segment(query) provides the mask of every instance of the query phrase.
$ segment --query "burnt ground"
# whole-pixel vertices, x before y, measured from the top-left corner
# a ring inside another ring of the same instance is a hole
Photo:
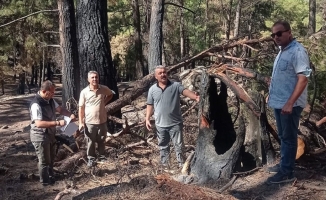
[[[143,145],[127,149],[125,146],[132,143],[139,142],[139,139],[127,134],[111,140],[107,145],[107,155],[109,162],[99,165],[92,170],[87,168],[85,162],[78,166],[76,165],[71,173],[57,173],[57,181],[54,185],[44,187],[38,181],[37,158],[32,144],[29,139],[29,115],[28,106],[34,94],[15,95],[15,84],[6,84],[6,95],[0,96],[0,199],[55,199],[59,192],[70,191],[60,199],[166,199],[286,199],[311,199],[318,200],[326,199],[326,157],[325,152],[317,155],[305,155],[297,161],[295,174],[297,178],[294,182],[285,184],[273,185],[266,184],[267,178],[273,174],[266,173],[266,165],[248,174],[238,175],[234,183],[225,191],[221,194],[217,191],[227,182],[217,182],[200,185],[191,184],[187,185],[174,181],[172,177],[180,172],[176,165],[173,148],[171,156],[171,171],[163,171],[158,162],[159,153],[157,149]],[[187,155],[195,148],[197,128],[189,126],[185,126],[185,140]],[[124,110],[125,112],[132,107],[140,110],[144,108],[144,104],[139,103],[143,97],[138,102]],[[142,128],[134,132],[145,137],[150,134]],[[196,121],[196,117],[189,114],[185,120]],[[60,91],[58,91],[55,98],[60,99]],[[275,145],[276,150],[280,147]],[[142,116],[137,115],[140,119]]]

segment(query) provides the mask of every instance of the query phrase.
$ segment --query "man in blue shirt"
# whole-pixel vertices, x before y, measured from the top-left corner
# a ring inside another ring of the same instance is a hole
[[[270,85],[268,104],[274,111],[279,136],[281,140],[281,157],[280,164],[268,169],[271,172],[277,173],[266,181],[273,184],[293,181],[294,177],[293,173],[297,148],[297,141],[298,127],[301,113],[307,102],[307,88],[308,78],[311,72],[309,58],[305,48],[293,38],[290,25],[287,21],[276,21],[272,27],[272,32],[271,36],[279,47],[280,50],[274,62],[273,70]]]

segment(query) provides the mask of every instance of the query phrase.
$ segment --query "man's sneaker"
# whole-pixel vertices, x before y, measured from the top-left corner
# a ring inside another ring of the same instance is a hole
[[[280,171],[278,172],[273,176],[267,179],[267,183],[272,184],[277,184],[282,183],[291,182],[295,180],[295,176],[294,178],[293,173],[287,174],[285,174]]]
[[[272,173],[278,173],[280,168],[280,164],[277,164],[273,166],[267,168],[267,172]]]
[[[96,164],[96,162],[94,160],[90,159],[89,159],[87,164],[87,168],[88,166],[90,168],[95,166]]]

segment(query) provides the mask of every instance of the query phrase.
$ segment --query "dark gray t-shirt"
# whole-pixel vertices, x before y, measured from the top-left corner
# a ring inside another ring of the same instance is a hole
[[[185,88],[178,82],[169,82],[164,90],[157,85],[159,84],[155,84],[150,87],[148,94],[147,103],[149,105],[154,105],[154,114],[155,122],[156,126],[163,127],[168,127],[176,125],[182,123],[182,118],[180,104],[180,96]]]

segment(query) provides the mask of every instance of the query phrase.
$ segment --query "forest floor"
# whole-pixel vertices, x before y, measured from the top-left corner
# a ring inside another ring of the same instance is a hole
[[[38,181],[37,159],[34,148],[29,139],[29,129],[30,119],[28,107],[37,89],[32,90],[34,94],[16,95],[16,84],[7,82],[6,86],[5,95],[0,96],[0,199],[17,200],[21,199],[36,200],[55,199],[59,192],[67,191],[67,194],[60,199],[168,199],[298,199],[311,199],[318,200],[326,199],[326,157],[325,152],[317,156],[306,155],[299,159],[296,164],[295,175],[297,179],[293,182],[284,184],[268,185],[265,180],[272,175],[266,172],[267,165],[251,173],[239,175],[233,184],[222,193],[217,192],[226,183],[212,183],[204,185],[197,185],[193,184],[185,185],[174,180],[173,176],[181,172],[176,163],[173,148],[171,155],[171,170],[165,171],[160,167],[158,162],[159,154],[158,150],[152,147],[140,146],[127,149],[122,146],[139,141],[128,134],[120,136],[107,145],[106,151],[109,162],[97,165],[94,169],[88,169],[84,163],[76,167],[71,173],[63,174],[57,173],[55,185],[43,186]],[[187,155],[194,149],[198,128],[186,127],[184,132]],[[134,109],[143,110],[145,106],[145,96],[139,98],[137,103],[123,109],[124,114]],[[55,99],[60,100],[60,89],[55,93]],[[137,133],[151,134],[142,129]],[[184,120],[195,118],[190,114]],[[275,148],[279,150],[279,146],[275,144]],[[138,114],[139,118],[145,117]]]

